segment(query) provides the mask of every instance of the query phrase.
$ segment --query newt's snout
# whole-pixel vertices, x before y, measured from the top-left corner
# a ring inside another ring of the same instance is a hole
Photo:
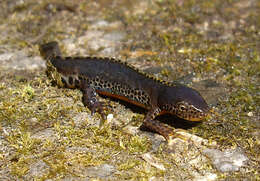
[[[202,103],[206,105],[202,106],[206,108],[202,109],[198,108],[193,105],[186,102],[181,102],[176,105],[176,115],[179,117],[189,121],[199,121],[203,119],[208,115],[209,109],[208,105],[204,103]]]

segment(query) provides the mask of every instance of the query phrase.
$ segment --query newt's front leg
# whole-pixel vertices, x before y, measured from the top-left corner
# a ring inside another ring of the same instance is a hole
[[[163,136],[168,142],[172,137],[177,137],[179,136],[175,135],[174,129],[167,125],[155,119],[161,113],[161,109],[159,108],[151,108],[153,109],[149,110],[145,117],[144,121],[142,125],[150,129],[151,130],[156,132]]]
[[[84,106],[87,106],[90,110],[92,115],[97,111],[101,115],[103,119],[106,119],[106,115],[105,117],[103,106],[104,108],[103,102],[99,102],[97,98],[97,94],[94,88],[89,87],[88,84],[85,83],[81,88],[83,95],[82,99]]]

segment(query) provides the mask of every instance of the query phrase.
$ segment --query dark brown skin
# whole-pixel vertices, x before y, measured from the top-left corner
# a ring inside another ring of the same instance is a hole
[[[157,116],[168,113],[190,121],[200,121],[208,114],[209,108],[207,104],[200,94],[194,89],[178,84],[171,84],[154,78],[128,65],[117,60],[108,58],[86,57],[62,58],[57,42],[51,42],[46,44],[40,45],[40,50],[41,54],[47,61],[47,72],[50,78],[54,80],[60,87],[77,88],[81,89],[83,96],[83,102],[91,111],[93,114],[97,110],[104,118],[103,107],[102,103],[97,100],[97,93],[122,100],[144,108],[148,110],[144,120],[143,125],[169,139],[174,134],[173,129],[155,119]]]

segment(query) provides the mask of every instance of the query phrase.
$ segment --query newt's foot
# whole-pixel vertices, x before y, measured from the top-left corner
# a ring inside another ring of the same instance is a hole
[[[188,139],[188,137],[180,133],[184,133],[187,131],[180,129],[175,129],[157,120],[150,120],[148,121],[144,121],[142,126],[144,126],[155,132],[156,132],[163,136],[168,142],[169,144],[173,140],[177,138],[182,139],[180,140],[187,141]]]
[[[160,108],[156,107],[148,111],[148,112],[145,118],[142,126],[144,126],[155,132],[159,133],[161,135],[169,142],[174,139],[177,138],[179,138],[185,141],[187,140],[187,137],[183,136],[183,134],[176,133],[179,132],[185,132],[185,130],[177,129],[175,129],[166,124],[163,123],[155,119],[156,116],[161,112]]]
[[[82,100],[84,105],[85,106],[89,108],[91,112],[91,116],[92,115],[96,112],[98,112],[105,121],[106,117],[106,116],[104,112],[105,109],[104,102],[102,102],[98,101],[97,96],[97,94],[93,88],[87,87],[89,88],[86,88],[82,90],[83,94]]]

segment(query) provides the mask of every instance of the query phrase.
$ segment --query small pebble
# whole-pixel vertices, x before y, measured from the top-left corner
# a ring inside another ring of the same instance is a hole
[[[253,112],[248,112],[247,116],[248,115],[250,117],[254,116],[253,115]]]
[[[113,117],[113,114],[108,114],[107,117],[107,121],[108,123],[112,121]]]

